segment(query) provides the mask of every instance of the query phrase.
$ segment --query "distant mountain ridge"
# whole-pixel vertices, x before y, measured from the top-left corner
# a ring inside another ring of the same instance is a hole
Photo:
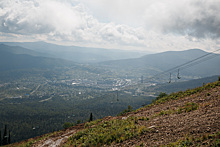
[[[137,74],[142,75],[150,75],[159,73],[188,62],[193,60],[204,55],[208,54],[208,53],[202,50],[198,49],[189,49],[191,50],[179,51],[170,51],[161,53],[146,55],[142,57],[133,59],[116,60],[103,62],[98,65],[102,66],[107,67],[111,69],[118,69],[116,70],[124,69],[128,71],[137,72]],[[192,75],[204,77],[214,75],[218,75],[220,72],[220,58],[219,54],[217,54],[211,53],[209,57],[199,60],[193,65],[192,64],[192,67],[190,63],[188,67],[180,67],[181,74]]]
[[[72,65],[76,65],[74,62],[60,59],[45,57],[42,56],[42,54],[37,52],[33,51],[20,47],[12,47],[0,44],[0,71],[14,70],[21,69],[41,68],[50,68],[50,69],[55,67]]]
[[[72,46],[65,46],[52,44],[44,42],[0,42],[1,43],[10,46],[19,46],[28,49],[38,52],[42,53],[45,55],[43,56],[58,58],[69,60],[80,63],[92,63],[105,61],[112,60],[124,59],[141,57],[142,56],[147,54],[147,53],[131,51],[119,50],[114,49],[114,50],[109,49],[95,48],[84,47]]]
[[[58,65],[61,63],[68,63],[68,64],[72,62],[79,63],[93,64],[98,67],[116,72],[123,76],[127,75],[133,77],[141,77],[143,74],[145,78],[162,72],[172,68],[183,64],[208,54],[208,53],[202,50],[198,49],[193,49],[182,51],[169,51],[160,53],[144,55],[137,54],[134,52],[129,52],[117,50],[110,50],[90,48],[75,47],[61,46],[50,44],[44,42],[20,43],[10,43],[0,44],[0,50],[2,58],[1,61],[1,67],[7,67],[9,63],[12,65],[12,61],[19,59],[19,60],[15,65],[19,63],[30,66],[28,63],[32,63],[30,56],[32,56],[35,61],[37,57],[38,59],[43,61],[39,62],[33,62],[40,67],[39,63],[42,63],[41,67],[44,67],[48,62],[47,58],[52,58],[48,60],[56,60],[60,59]],[[193,79],[189,77],[206,77],[214,75],[219,75],[220,71],[220,58],[219,54],[210,53],[210,55],[206,58],[199,60],[192,64],[185,66],[179,68],[180,72],[182,76],[186,77],[186,80]],[[25,64],[21,63],[25,58],[28,59]],[[176,76],[177,72],[177,68],[174,74],[173,72],[171,76]],[[4,58],[5,56],[10,56],[12,60]],[[128,59],[120,59],[126,57],[133,57]],[[13,46],[5,45],[6,44],[14,45]],[[136,56],[140,56],[142,57],[134,58]],[[17,68],[20,66],[15,66],[13,67]],[[49,62],[51,63],[57,63],[55,62]],[[45,61],[45,65],[43,65]],[[17,55],[17,57],[14,56]]]
[[[34,56],[40,56],[47,57],[48,55],[43,54],[45,53],[38,52],[28,49],[18,46],[9,46],[4,44],[0,44],[0,51],[2,51],[15,54],[24,54]]]

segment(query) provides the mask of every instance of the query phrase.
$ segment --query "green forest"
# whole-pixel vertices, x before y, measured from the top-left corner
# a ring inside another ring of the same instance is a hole
[[[121,92],[119,95],[119,101],[116,100],[116,95],[112,92],[97,94],[96,98],[90,99],[81,100],[77,98],[68,99],[64,97],[54,96],[52,100],[47,101],[43,102],[38,102],[42,99],[35,98],[23,99],[13,99],[1,100],[0,102],[1,108],[0,106],[1,116],[0,125],[2,129],[6,124],[11,131],[11,142],[15,142],[41,135],[46,133],[63,129],[63,125],[65,122],[76,123],[80,120],[80,122],[86,122],[89,118],[91,112],[94,119],[98,119],[109,115],[114,116],[123,110],[127,108],[128,105],[132,105],[132,107],[137,108],[141,107],[142,104],[148,104],[152,102],[153,97],[139,96],[134,97]]]

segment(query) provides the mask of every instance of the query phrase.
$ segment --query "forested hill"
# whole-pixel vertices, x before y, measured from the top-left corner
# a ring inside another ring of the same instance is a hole
[[[181,65],[180,70],[183,75],[191,76],[191,75],[203,77],[214,75],[218,75],[220,72],[220,68],[219,64],[220,62],[220,58],[219,54],[205,52],[205,51],[198,49],[188,49],[190,50],[180,51],[171,51],[153,54],[143,56],[143,57],[133,59],[129,59],[110,61],[103,62],[98,65],[106,67],[112,69],[129,71],[130,73],[134,72],[135,74],[144,75],[151,75],[159,72],[163,72],[167,70],[189,62],[191,64],[185,64],[188,66],[182,66]],[[195,60],[197,58],[200,60]]]
[[[160,146],[164,145],[171,146],[220,146],[220,121],[219,117],[220,111],[220,79],[216,82],[207,84],[197,88],[183,92],[174,93],[170,95],[160,96],[151,104],[134,111],[133,112],[129,106],[120,116],[114,117],[107,117],[75,126],[58,132],[54,132],[43,136],[38,137],[19,143],[11,145],[9,146],[32,146],[36,147],[49,146],[120,146]]]
[[[41,56],[45,57],[44,56],[46,57],[46,54],[39,52],[38,52],[28,49],[18,46],[9,46],[4,44],[0,44],[0,52],[5,52],[15,54],[24,54],[34,56]]]
[[[51,69],[55,67],[63,66],[76,65],[75,63],[70,61],[60,59],[45,57],[39,56],[37,56],[42,54],[32,51],[30,51],[26,49],[18,47],[11,47],[3,45],[0,45],[0,71],[14,70],[21,69],[40,68],[49,68]]]

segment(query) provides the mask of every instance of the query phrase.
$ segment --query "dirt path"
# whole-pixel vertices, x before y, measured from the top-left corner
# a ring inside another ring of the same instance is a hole
[[[63,146],[63,143],[64,145],[66,141],[67,143],[68,138],[72,135],[79,130],[83,129],[84,124],[79,124],[79,125],[72,127],[66,130],[63,130],[59,132],[55,133],[52,135],[48,137],[47,137],[44,139],[34,143],[32,146],[33,147],[58,147]]]
[[[62,143],[63,143],[68,140],[68,136],[69,137],[76,131],[74,130],[70,130],[64,134],[58,136],[50,137],[47,138],[43,140],[35,145],[32,146],[34,147],[58,147],[62,145]]]

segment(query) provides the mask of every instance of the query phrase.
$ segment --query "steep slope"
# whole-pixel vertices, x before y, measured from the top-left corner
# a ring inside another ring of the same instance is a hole
[[[189,49],[191,50],[179,51],[171,51],[160,53],[147,55],[140,58],[112,61],[108,61],[100,63],[99,65],[110,69],[117,70],[124,70],[128,72],[133,72],[134,74],[143,75],[150,75],[167,70],[185,63],[207,54],[205,51],[197,49]],[[219,72],[220,74],[220,68],[219,64],[220,62],[220,58],[219,54],[211,54],[206,58],[202,58],[191,67],[181,67],[180,70],[182,75],[187,76],[189,75],[207,77],[205,76],[218,75]]]
[[[79,125],[59,132],[56,132],[20,143],[14,144],[9,146],[32,146],[36,147],[41,146],[105,146],[181,146],[220,146],[220,81],[219,81],[213,83],[194,89],[176,93],[170,95],[159,99],[152,104],[121,116],[115,117],[111,117],[111,116],[98,120]]]

